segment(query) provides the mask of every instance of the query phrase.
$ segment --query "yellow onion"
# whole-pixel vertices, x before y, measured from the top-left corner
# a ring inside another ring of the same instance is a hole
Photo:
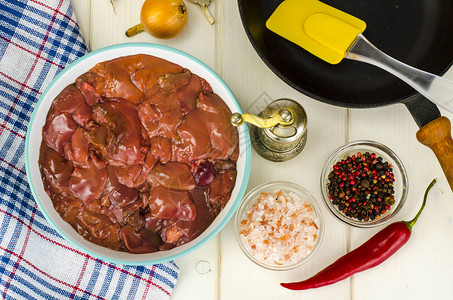
[[[141,10],[140,17],[141,23],[131,28],[126,31],[126,36],[130,37],[145,30],[145,31],[157,38],[166,39],[171,38],[179,34],[185,27],[187,23],[187,12],[185,4],[182,0],[146,0],[143,5]]]

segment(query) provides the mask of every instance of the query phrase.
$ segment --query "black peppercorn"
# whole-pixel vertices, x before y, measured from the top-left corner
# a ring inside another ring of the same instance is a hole
[[[368,180],[364,179],[361,181],[361,184],[362,188],[366,189],[370,187],[370,182]]]
[[[384,168],[384,164],[381,162],[377,162],[375,166],[376,169],[378,170],[382,170]]]

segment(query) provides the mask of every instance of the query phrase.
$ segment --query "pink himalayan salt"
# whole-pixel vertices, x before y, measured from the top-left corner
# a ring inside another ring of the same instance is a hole
[[[282,266],[296,263],[302,260],[310,254],[317,241],[319,229],[317,223],[319,222],[311,205],[293,192],[278,191],[261,193],[257,200],[247,212],[240,223],[240,237],[246,250],[257,260],[267,265],[276,266]]]

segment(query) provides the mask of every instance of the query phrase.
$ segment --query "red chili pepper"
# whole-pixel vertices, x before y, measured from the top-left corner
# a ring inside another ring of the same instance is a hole
[[[321,287],[332,284],[347,278],[356,273],[369,269],[378,265],[390,257],[408,241],[411,235],[411,231],[413,226],[419,217],[425,206],[427,197],[429,191],[437,180],[435,178],[426,189],[422,205],[416,216],[410,221],[402,221],[390,224],[376,234],[370,239],[359,247],[343,256],[327,267],[315,275],[308,279],[303,281],[290,283],[280,283],[283,287],[294,290],[302,290]]]

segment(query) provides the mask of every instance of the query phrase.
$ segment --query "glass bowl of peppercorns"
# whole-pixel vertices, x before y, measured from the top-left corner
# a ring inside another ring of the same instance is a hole
[[[407,173],[401,161],[395,153],[385,145],[374,141],[364,140],[351,142],[336,149],[328,158],[323,168],[321,176],[321,190],[324,201],[330,212],[338,219],[348,224],[358,227],[372,227],[380,225],[389,221],[400,211],[406,199],[408,186]]]

